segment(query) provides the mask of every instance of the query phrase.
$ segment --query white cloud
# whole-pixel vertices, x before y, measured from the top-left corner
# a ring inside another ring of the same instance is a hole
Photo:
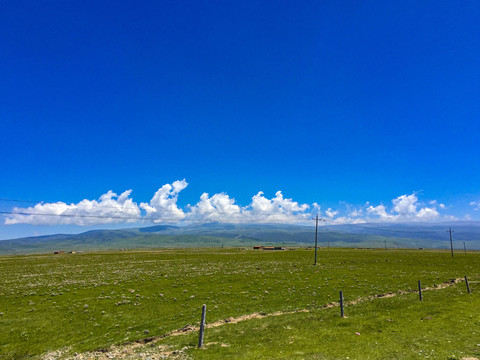
[[[275,222],[279,221],[290,222],[302,222],[311,218],[311,214],[305,212],[310,206],[306,204],[300,204],[288,198],[284,198],[281,191],[277,191],[272,199],[265,198],[263,191],[259,192],[253,196],[251,204],[243,209],[245,219],[255,222]]]
[[[329,224],[337,224],[335,225],[344,224],[361,224],[366,222],[366,220],[361,218],[354,218],[350,217],[340,216],[329,221]]]
[[[394,205],[394,209],[393,210],[401,216],[408,216],[416,213],[416,204],[418,200],[417,196],[415,194],[408,195],[404,195],[400,196],[395,199],[391,200]]]
[[[418,198],[415,193],[408,195],[402,195],[392,200],[393,208],[389,213],[384,205],[372,206],[367,207],[367,212],[373,215],[377,216],[376,220],[392,222],[395,221],[431,221],[436,219],[440,216],[435,206],[429,207],[424,207],[417,210],[418,204]],[[436,204],[436,201],[431,201],[430,204]],[[439,207],[444,208],[442,203]]]
[[[468,204],[474,207],[474,210],[480,210],[480,201],[472,201]]]
[[[204,221],[242,222],[253,223],[258,223],[281,222],[291,223],[304,222],[311,219],[311,214],[306,212],[310,207],[306,204],[300,204],[288,198],[284,198],[281,191],[277,191],[274,197],[270,199],[264,196],[264,193],[261,191],[252,197],[251,203],[243,208],[235,203],[235,199],[231,198],[225,193],[218,193],[210,197],[207,193],[202,194],[198,203],[193,206],[189,206],[189,211],[185,220]],[[315,203],[313,206],[314,210],[320,210],[319,205]]]
[[[159,188],[148,203],[143,202],[138,206],[130,197],[131,189],[119,195],[111,191],[104,194],[97,200],[82,200],[78,204],[54,203],[43,203],[27,208],[13,208],[14,214],[8,216],[5,220],[6,225],[18,224],[51,225],[65,224],[86,225],[126,222],[134,222],[142,220],[151,220],[156,223],[162,222],[199,221],[244,222],[258,223],[281,222],[290,223],[309,222],[312,216],[307,210],[311,207],[307,204],[300,204],[290,198],[284,198],[281,191],[277,191],[274,197],[270,198],[265,197],[262,191],[253,196],[250,204],[244,207],[235,203],[235,199],[224,193],[217,193],[210,197],[208,193],[203,193],[198,203],[192,206],[188,205],[184,211],[177,203],[179,193],[189,185],[185,180],[179,180],[170,184],[166,184]],[[314,210],[319,211],[320,207],[318,204],[313,204]]]
[[[438,201],[437,200],[433,200],[428,203],[431,205],[439,205],[437,206],[441,209],[446,209],[446,205],[442,203],[438,203]]]
[[[360,209],[359,210],[355,208],[355,209],[350,212],[349,215],[351,217],[355,217],[353,218],[359,217],[363,215],[363,211],[364,210]]]
[[[429,221],[432,220],[436,219],[439,215],[438,210],[437,212],[435,208],[430,208],[426,207],[421,209],[415,215],[415,217],[421,220]]]
[[[448,221],[458,221],[459,219],[458,217],[451,215],[443,215],[441,218],[441,220]]]
[[[379,205],[375,207],[371,205],[367,208],[367,213],[375,215],[377,215],[381,221],[393,221],[398,217],[387,213],[384,205]]]
[[[338,213],[338,211],[334,211],[330,208],[328,208],[325,212],[327,216],[331,219],[337,215]]]
[[[189,207],[190,211],[187,213],[188,217],[187,218],[191,220],[218,221],[236,221],[240,220],[242,213],[241,208],[235,204],[235,200],[224,193],[215,194],[210,198],[208,193],[203,193],[200,198],[200,201],[195,205]]]
[[[118,195],[110,190],[104,194],[98,200],[83,200],[76,204],[67,204],[63,202],[51,203],[40,203],[32,207],[24,208],[15,207],[12,212],[5,220],[5,225],[20,224],[47,225],[57,225],[61,224],[76,225],[88,225],[127,222],[135,222],[136,220],[131,218],[139,218],[141,214],[137,205],[129,196],[133,190],[128,190]]]
[[[42,203],[26,208],[14,208],[11,215],[5,217],[5,225],[20,224],[49,225],[65,224],[86,225],[127,222],[137,222],[141,220],[150,220],[156,223],[199,222],[209,222],[213,221],[239,223],[312,223],[312,217],[320,213],[320,205],[316,202],[311,205],[299,203],[290,198],[285,198],[281,191],[277,191],[274,197],[269,198],[261,191],[252,197],[250,202],[246,207],[236,203],[235,199],[226,193],[217,193],[211,196],[204,192],[197,203],[183,208],[178,205],[179,193],[189,185],[184,178],[159,187],[149,202],[143,202],[138,205],[130,197],[132,191],[128,190],[118,195],[110,190],[97,200],[83,200],[76,204],[68,204],[63,202],[51,203]],[[389,208],[383,204],[375,205],[369,202],[354,208],[351,204],[343,203],[343,208],[336,209],[328,208],[323,212],[328,224],[336,224],[376,222],[423,221],[447,220],[449,215],[441,215],[437,209],[446,209],[445,205],[435,200],[429,201],[427,205],[419,201],[416,193],[400,195],[392,200]],[[470,205],[480,208],[480,202],[471,201]]]
[[[186,216],[182,209],[178,208],[177,203],[179,192],[186,188],[188,184],[185,179],[180,181],[178,180],[170,184],[166,184],[159,188],[152,198],[149,203],[141,203],[140,208],[144,209],[147,213],[147,217],[151,219],[155,222],[176,221],[183,219]]]

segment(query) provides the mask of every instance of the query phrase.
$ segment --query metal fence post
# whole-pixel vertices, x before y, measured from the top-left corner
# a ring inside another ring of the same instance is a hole
[[[203,346],[204,334],[205,325],[206,309],[206,305],[204,304],[202,308],[202,314],[200,326],[199,339],[198,347],[200,348]]]
[[[465,280],[468,293],[470,294],[471,292],[469,285],[469,283],[467,277],[468,276],[465,276]]]
[[[418,282],[419,296],[419,300],[422,301],[422,295],[421,282],[419,279]]]
[[[344,306],[343,291],[340,291],[340,304],[341,316],[343,319],[344,315]]]

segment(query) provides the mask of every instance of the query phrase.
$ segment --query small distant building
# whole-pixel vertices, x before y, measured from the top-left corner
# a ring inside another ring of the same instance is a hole
[[[272,246],[254,246],[253,249],[258,250],[287,250],[283,247],[277,246],[276,247]]]
[[[66,252],[62,251],[54,251],[54,254],[63,254]]]

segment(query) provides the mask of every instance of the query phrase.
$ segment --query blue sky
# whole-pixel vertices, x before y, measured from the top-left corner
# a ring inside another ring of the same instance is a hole
[[[184,2],[180,1],[62,2],[11,1],[0,4],[0,153],[0,198],[77,204],[84,199],[94,200],[111,190],[118,194],[131,189],[129,197],[141,216],[149,215],[140,203],[149,203],[160,187],[185,179],[189,184],[176,195],[165,194],[183,214],[191,213],[203,194],[228,194],[211,207],[218,212],[223,201],[235,200],[240,212],[262,211],[252,205],[252,197],[259,194],[288,215],[317,211],[316,202],[322,215],[338,211],[332,218],[345,217],[355,208],[365,211],[359,218],[365,219],[369,207],[385,206],[386,215],[400,215],[392,201],[404,195],[416,210],[405,214],[415,216],[423,209],[434,209],[439,214],[430,220],[468,219],[479,220],[480,144],[480,28],[478,24],[480,5],[477,1],[450,2],[444,1],[358,2],[228,1]],[[5,225],[8,215],[1,219],[0,238],[80,230],[97,226],[68,226],[50,221],[42,225],[37,220]],[[36,204],[1,201],[1,211],[32,207]],[[299,211],[278,200],[277,191],[297,205]],[[388,221],[372,209],[369,215]]]

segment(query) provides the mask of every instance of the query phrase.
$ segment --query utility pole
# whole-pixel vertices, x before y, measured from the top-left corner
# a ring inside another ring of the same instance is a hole
[[[451,230],[451,228],[448,229],[450,230],[446,232],[449,232],[450,236],[451,252],[452,259],[454,256],[453,250],[453,246],[452,233],[455,232]]]
[[[318,240],[317,242],[318,236],[318,223],[319,219],[318,216],[318,212],[315,219],[316,220],[316,224],[315,239],[315,258],[314,265],[317,265],[317,254]],[[324,219],[320,219],[321,221],[325,221]]]
[[[387,249],[386,240],[384,240],[385,247],[385,251],[387,251]]]
[[[463,242],[464,246],[464,252],[466,256],[466,246],[465,242]]]
[[[315,240],[315,258],[314,265],[317,265],[317,242],[318,226],[318,214],[317,212],[316,219],[316,223]]]

